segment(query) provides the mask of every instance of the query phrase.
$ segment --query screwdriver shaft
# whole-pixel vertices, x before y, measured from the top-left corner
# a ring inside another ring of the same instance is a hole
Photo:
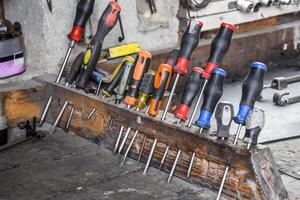
[[[67,105],[68,105],[68,101],[65,101],[65,102],[59,113],[59,114],[54,123],[52,127],[51,126],[51,130],[54,130],[57,126],[64,112]]]
[[[143,142],[141,147],[140,150],[138,158],[138,162],[140,162],[143,150],[144,149],[147,138],[147,136],[144,136]]]
[[[69,115],[68,120],[66,124],[66,128],[65,126],[66,131],[69,131],[69,129],[71,122],[74,112],[75,108],[73,106],[72,108]]]
[[[219,200],[221,196],[222,191],[227,177],[227,175],[229,171],[229,166],[226,166],[222,180],[221,185],[219,189],[218,194],[216,200]]]
[[[239,137],[242,126],[241,122],[238,126],[238,127],[234,141],[233,145],[236,145]]]
[[[162,159],[160,164],[159,169],[161,169],[165,160],[168,153],[170,147],[168,145],[165,151]]]
[[[187,176],[185,177],[189,178],[191,173],[194,162],[195,157],[195,153],[193,152],[190,162],[187,174]]]
[[[181,121],[181,119],[178,119],[176,123],[176,125],[179,125]]]
[[[123,148],[128,137],[130,130],[131,132],[131,127],[128,127],[128,128],[125,135],[119,148],[118,154],[119,153],[120,154]]]
[[[113,152],[115,155],[116,153],[118,148],[122,135],[124,127],[125,126],[121,126],[118,136],[117,140],[115,144],[115,146]]]
[[[148,159],[146,165],[142,174],[145,175],[146,175],[148,169],[151,161],[152,159],[153,154],[157,143],[157,139],[154,140],[149,156],[148,155]]]
[[[165,120],[168,110],[168,109],[170,105],[175,91],[180,75],[180,74],[177,73],[175,79],[170,95],[168,99],[167,104],[162,117],[162,120]]]
[[[170,182],[172,178],[174,173],[179,159],[181,154],[181,150],[178,150],[174,163],[171,170],[170,174],[168,178],[168,184]]]
[[[93,108],[93,109],[89,115],[88,118],[89,121],[95,112],[96,110],[96,108]]]
[[[203,127],[200,127],[199,134],[202,134],[203,130]]]
[[[48,111],[52,101],[53,97],[51,95],[48,99],[47,103],[43,111],[39,124],[39,126],[42,126],[43,122],[44,122]]]
[[[201,98],[203,95],[204,90],[208,81],[206,80],[208,79],[205,79],[203,85],[201,89],[201,91],[198,97],[196,104],[194,108],[191,116],[188,123],[187,127],[190,128],[193,122],[193,120],[198,108],[201,101]]]
[[[248,143],[247,146],[248,151],[249,150],[251,146],[251,143]]]
[[[99,96],[100,94],[101,87],[102,83],[102,80],[100,80],[97,87],[96,96]]]
[[[137,130],[134,135],[125,153],[122,161],[120,165],[121,166],[123,166],[126,160],[128,154],[131,148],[138,133],[138,130]]]

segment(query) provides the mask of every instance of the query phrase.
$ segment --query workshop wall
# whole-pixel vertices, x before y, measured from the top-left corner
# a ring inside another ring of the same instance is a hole
[[[68,40],[66,36],[71,30],[76,8],[77,0],[66,0],[62,1],[52,0],[53,10],[52,15],[48,8],[46,0],[11,0],[9,1],[4,1],[5,6],[6,18],[12,21],[19,21],[22,25],[25,40],[27,64],[28,65],[27,72],[19,76],[4,80],[0,80],[0,83],[3,82],[28,79],[34,76],[46,73],[56,73],[59,69],[61,63],[67,49]],[[179,24],[178,20],[176,16],[178,11],[179,4],[179,0],[166,0],[157,2],[157,6],[158,12],[162,12],[168,17],[169,23],[168,27],[158,29],[147,32],[138,32],[139,20],[137,14],[137,10],[136,1],[130,0],[121,0],[122,11],[121,13],[125,34],[125,38],[124,43],[139,41],[142,48],[152,51],[156,51],[171,48],[177,45]],[[97,26],[98,20],[104,9],[109,1],[96,1],[95,7],[91,19],[93,30],[94,32]],[[103,48],[119,44],[118,39],[120,32],[119,24],[117,22],[116,26],[105,40]],[[88,22],[86,28],[89,32]]]

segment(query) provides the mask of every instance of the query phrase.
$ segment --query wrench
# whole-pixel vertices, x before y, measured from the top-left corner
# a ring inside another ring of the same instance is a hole
[[[280,106],[284,106],[288,104],[293,104],[299,102],[300,102],[300,96],[289,97],[287,96],[291,93],[289,92],[285,92],[281,93],[277,92],[273,95],[273,101],[275,104]]]

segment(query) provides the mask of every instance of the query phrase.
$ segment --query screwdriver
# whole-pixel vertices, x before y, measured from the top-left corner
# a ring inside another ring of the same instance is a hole
[[[181,120],[182,120],[186,121],[188,118],[188,113],[189,109],[192,104],[194,99],[198,93],[201,88],[201,84],[202,80],[203,69],[199,67],[195,67],[191,69],[193,70],[192,71],[188,81],[186,83],[179,107],[176,111],[175,115],[178,119],[177,124],[178,126]]]
[[[69,43],[69,47],[63,61],[63,63],[61,67],[57,77],[55,81],[55,83],[59,83],[63,72],[71,53],[77,42],[79,42],[81,38],[84,31],[84,28],[88,18],[90,17],[93,11],[94,7],[95,0],[80,0],[77,5],[75,19],[73,25],[72,31],[68,34],[68,37],[70,41]],[[54,97],[50,96],[47,101],[46,105],[42,113],[41,118],[38,125],[41,126],[45,120],[46,117],[53,98]]]
[[[202,76],[204,79],[201,90],[191,116],[188,123],[187,127],[191,127],[192,124],[196,113],[198,108],[201,101],[202,96],[208,80],[210,78],[212,70],[216,68],[218,68],[218,66],[230,47],[231,40],[233,32],[237,28],[233,25],[228,23],[222,23],[218,32],[216,36],[213,40],[212,42],[210,55],[209,57]]]
[[[144,76],[142,80],[141,87],[140,85],[139,92],[139,96],[136,102],[135,107],[137,111],[138,111],[145,108],[147,104],[149,96],[153,90],[153,87],[155,75],[155,71],[151,70],[149,70]]]
[[[217,68],[212,71],[212,73],[211,77],[208,81],[207,86],[204,91],[204,97],[200,115],[196,123],[197,126],[201,127],[200,130],[200,135],[202,132],[203,128],[208,129],[210,128],[210,123],[211,117],[214,111],[216,106],[220,99],[223,93],[223,86],[224,80],[226,76],[226,72],[219,68]],[[187,174],[187,178],[189,178],[192,169],[193,163],[195,157],[195,153],[193,153],[189,166]]]
[[[66,84],[64,85],[67,86],[70,84],[73,84],[80,71],[82,62],[83,62],[84,54],[84,52],[81,52],[76,58],[73,63],[70,72],[66,75],[65,80]]]
[[[61,67],[58,75],[55,82],[59,83],[60,80],[65,67],[67,63],[71,53],[72,49],[75,47],[76,43],[80,41],[83,33],[84,32],[84,28],[87,21],[90,17],[93,11],[94,7],[95,0],[80,0],[77,5],[75,19],[73,25],[72,31],[68,34],[68,37],[70,41],[68,50],[64,58],[63,63]]]
[[[128,60],[123,64],[125,65],[124,68],[125,68],[122,76],[118,86],[114,89],[114,91],[116,94],[116,104],[118,104],[123,100],[125,92],[126,91],[130,76],[132,72],[132,70],[134,63],[134,58],[130,56],[128,56],[124,59]]]
[[[111,1],[106,8],[103,13],[99,21],[96,33],[89,44],[85,53],[84,60],[84,61],[76,82],[76,87],[79,88],[84,89],[99,59],[102,48],[103,41],[105,37],[112,29],[115,25],[117,20],[118,20],[121,8],[119,4],[115,1]]]
[[[234,113],[234,106],[230,102],[226,102],[225,101],[218,103],[215,113],[215,118],[216,122],[217,130],[216,136],[222,140],[228,139],[230,135],[229,134],[230,129],[232,121],[233,121]]]
[[[177,63],[173,70],[176,75],[175,78],[167,104],[163,114],[162,119],[163,120],[165,119],[170,105],[180,76],[185,76],[183,75],[187,74],[189,62],[190,59],[193,51],[196,47],[198,44],[200,38],[200,34],[203,23],[199,21],[196,19],[192,19],[189,23],[189,24],[182,38],[180,51],[180,55],[178,58]]]
[[[263,84],[264,74],[267,70],[267,66],[264,64],[260,62],[255,62],[251,64],[250,70],[245,80],[244,81],[242,88],[242,95],[238,113],[235,117],[234,120],[238,125],[238,127],[234,141],[233,145],[236,145],[238,140],[242,125],[245,125],[245,122],[249,113],[253,108],[255,103],[259,96],[263,88]],[[220,188],[216,199],[219,200],[229,171],[229,166],[227,165],[225,169]]]
[[[146,51],[140,51],[137,56],[134,67],[133,73],[131,78],[129,82],[129,88],[126,95],[124,102],[128,105],[128,108],[135,105],[137,100],[139,88],[141,84],[144,74],[148,71],[150,64],[151,59],[152,57],[150,53]]]
[[[103,97],[101,98],[110,97],[111,97],[112,94],[114,89],[117,87],[120,81],[125,70],[125,68],[126,64],[124,64],[128,61],[126,56],[121,63],[117,66],[110,78],[110,82],[107,87],[105,87],[102,91]]]
[[[210,122],[211,118],[216,106],[220,99],[223,93],[223,86],[224,80],[227,75],[225,71],[219,68],[215,68],[212,72],[211,78],[209,79],[206,87],[204,91],[204,97],[203,102],[198,120],[196,121],[196,125],[201,128],[200,129],[200,134],[202,133],[203,129],[209,129],[210,127]]]

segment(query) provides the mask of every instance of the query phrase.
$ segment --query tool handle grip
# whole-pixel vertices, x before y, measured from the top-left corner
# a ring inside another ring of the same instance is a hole
[[[190,77],[185,86],[184,91],[179,107],[176,111],[175,116],[183,120],[187,120],[188,116],[189,109],[193,102],[193,101],[197,95],[201,88],[202,78],[203,69],[198,67],[193,67],[192,70]]]
[[[165,63],[171,66],[172,68],[176,66],[178,58],[180,54],[180,50],[178,49],[173,49],[169,54],[167,58]]]
[[[233,33],[233,31],[237,29],[234,25],[227,23],[222,23],[219,30],[217,34],[213,40],[211,46],[211,50],[210,55],[208,59],[207,66],[206,64],[204,75],[203,73],[204,78],[210,78],[210,75],[213,69],[217,68],[224,56],[227,52],[230,46],[231,40]]]
[[[77,5],[75,19],[73,25],[72,31],[68,34],[68,38],[71,40],[78,42],[79,42],[82,36],[84,29],[85,25],[87,21],[91,15],[93,11],[94,7],[95,0],[80,0]]]
[[[189,62],[190,59],[193,51],[195,49],[199,42],[201,30],[203,23],[195,19],[194,19],[190,21],[188,26],[182,38],[180,50],[180,55],[177,62],[176,66],[174,68],[174,72],[179,74],[183,76],[183,75],[187,74]]]
[[[125,100],[125,102],[127,105],[134,106],[136,102],[138,94],[139,89],[144,75],[148,70],[150,65],[151,57],[152,57],[150,53],[146,51],[141,51],[139,52],[134,65],[134,70],[131,78],[129,84],[129,88],[126,95]]]
[[[82,63],[83,63],[84,53],[85,52],[81,52],[75,59],[72,65],[70,72],[66,75],[65,82],[71,84],[73,84],[77,77],[80,71]]]
[[[259,62],[255,62],[251,64],[250,70],[245,80],[244,81],[242,88],[242,97],[240,103],[239,111],[237,115],[235,117],[234,121],[239,124],[245,124],[245,122],[249,112],[253,109],[255,103],[261,93],[261,92],[263,88],[263,83],[264,75],[267,70],[267,66],[264,64]]]
[[[157,116],[158,112],[160,108],[162,99],[164,94],[166,90],[169,86],[172,74],[172,68],[170,65],[166,64],[161,64],[158,69],[156,73],[154,81],[154,86],[153,84],[154,89],[151,96],[150,103],[149,112],[148,110],[149,115],[153,116],[153,117]]]
[[[211,117],[215,109],[217,104],[222,96],[223,92],[223,86],[224,80],[226,76],[227,75],[225,71],[219,68],[217,68],[212,71],[212,75],[207,84],[204,90],[204,94],[203,103],[201,109],[200,115],[196,123],[196,125],[207,129],[211,127],[210,126]]]
[[[135,107],[141,109],[145,108],[148,100],[149,96],[153,90],[154,79],[155,77],[155,72],[151,70],[147,73],[145,75],[142,80],[141,86],[140,87],[139,96],[136,103]]]

